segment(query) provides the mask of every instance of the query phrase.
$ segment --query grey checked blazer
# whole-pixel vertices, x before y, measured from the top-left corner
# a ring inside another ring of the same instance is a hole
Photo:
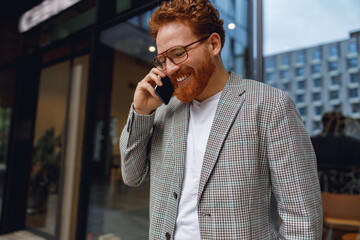
[[[202,239],[262,239],[321,239],[322,229],[322,204],[316,166],[316,158],[308,135],[303,125],[302,120],[290,98],[282,91],[252,80],[244,80],[232,73],[221,95],[212,126],[205,153],[198,192],[198,215]],[[189,104],[181,103],[174,96],[168,106],[160,106],[151,116],[141,116],[131,110],[120,140],[120,147],[122,159],[122,173],[125,183],[131,186],[138,186],[150,176],[150,221],[149,238],[154,240],[165,239],[173,239],[182,182],[189,115]],[[272,191],[277,200],[279,214],[283,221],[277,232],[270,220],[270,203]]]

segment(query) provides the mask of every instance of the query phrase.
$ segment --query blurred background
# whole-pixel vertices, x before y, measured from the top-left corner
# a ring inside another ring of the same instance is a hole
[[[162,1],[130,0],[14,0],[1,3],[0,16],[0,234],[24,230],[46,239],[125,240],[147,239],[148,229],[149,184],[134,189],[124,185],[121,178],[118,138],[125,123],[136,85],[152,67],[152,59],[156,53],[156,44],[148,33],[147,22],[152,12]],[[359,76],[360,20],[360,1],[353,0],[212,0],[225,22],[226,40],[222,55],[226,68],[245,78],[252,78],[287,92],[293,99],[312,140],[317,157],[319,178],[322,190],[324,213],[324,239],[356,239],[360,226],[360,80]]]

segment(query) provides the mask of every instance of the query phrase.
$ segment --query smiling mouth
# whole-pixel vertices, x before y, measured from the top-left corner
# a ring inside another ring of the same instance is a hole
[[[180,77],[176,79],[177,83],[180,83],[187,79],[190,75],[191,74],[187,74],[187,75]]]

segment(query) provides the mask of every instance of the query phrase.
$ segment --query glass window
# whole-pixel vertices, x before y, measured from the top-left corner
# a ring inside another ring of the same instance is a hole
[[[314,98],[311,100],[316,101],[320,101],[321,99],[321,92],[315,92],[317,93],[313,93],[312,97],[313,96],[312,98]]]
[[[66,61],[46,68],[41,71],[39,93],[35,126],[34,141],[33,139],[34,151],[32,161],[27,208],[26,224],[53,235],[55,234],[55,224],[51,224],[49,220],[56,217],[56,209],[60,206],[59,192],[60,170],[62,155],[62,143],[65,135],[63,129],[66,117],[66,108],[68,89],[68,82],[63,79],[68,79],[70,67],[70,61]]]
[[[133,1],[129,0],[116,0],[116,12],[119,13],[127,10],[131,8],[131,2]]]
[[[296,76],[303,76],[304,74],[304,68],[302,67],[298,68],[295,69]]]
[[[350,74],[350,82],[353,83],[358,83],[359,81],[359,74],[357,73],[353,73],[355,74]]]
[[[291,83],[289,82],[285,83],[283,85],[283,90],[286,91],[290,91],[291,89]]]
[[[297,55],[296,62],[299,63],[304,63],[304,52],[301,52],[297,53]]]
[[[271,69],[275,68],[275,62],[274,58],[267,58],[265,62],[265,68],[267,69]]]
[[[312,65],[312,74],[316,74],[320,73],[320,68],[321,68],[320,64],[314,64],[316,65]]]
[[[296,96],[296,101],[297,103],[301,103],[304,102],[305,98],[305,95],[303,94],[299,94],[297,95]]]
[[[329,71],[333,71],[338,70],[338,61],[331,61],[333,62],[329,62]]]
[[[314,109],[315,115],[321,115],[323,111],[323,107],[321,106],[315,106]]]
[[[313,130],[316,131],[321,130],[322,126],[320,121],[314,121],[313,124]]]
[[[312,53],[312,60],[320,60],[321,58],[321,54],[320,49],[314,49]]]
[[[332,90],[334,91],[330,91],[330,100],[335,100],[339,98],[339,91],[337,90]]]
[[[349,97],[352,98],[357,98],[359,95],[359,89],[357,88],[353,88],[355,89],[349,89]]]
[[[305,89],[306,87],[306,82],[304,81],[298,81],[297,84],[297,88],[300,89]]]
[[[360,103],[354,103],[356,104],[352,104],[352,108],[351,109],[352,113],[360,113]]]
[[[275,80],[275,76],[274,73],[266,73],[266,82],[271,82]]]
[[[304,117],[306,116],[307,112],[307,108],[305,107],[300,107],[298,110],[301,116]]]
[[[331,79],[331,84],[335,86],[341,85],[340,84],[340,76],[338,75],[336,76],[332,76]]]
[[[281,62],[283,66],[288,66],[290,63],[289,56],[287,55],[281,57]]]
[[[341,112],[342,110],[342,105],[340,104],[337,104],[333,105],[333,111],[337,112]]]
[[[354,41],[350,41],[349,44],[348,52],[351,53],[357,53],[357,43]]]
[[[280,71],[280,77],[283,78],[288,78],[289,76],[289,71],[287,70],[284,70]]]
[[[320,78],[316,78],[313,80],[314,86],[315,87],[317,88],[322,87],[322,79]]]
[[[348,60],[348,68],[357,68],[357,58],[351,58],[349,59]]]
[[[334,45],[330,47],[330,57],[338,57],[339,53],[338,46],[336,45]]]

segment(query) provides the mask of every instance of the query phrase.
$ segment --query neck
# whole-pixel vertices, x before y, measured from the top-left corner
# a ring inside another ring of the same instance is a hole
[[[221,61],[217,65],[213,74],[210,78],[208,84],[204,90],[196,99],[197,101],[201,102],[218,93],[223,90],[225,86],[230,75],[226,70],[223,65]]]

